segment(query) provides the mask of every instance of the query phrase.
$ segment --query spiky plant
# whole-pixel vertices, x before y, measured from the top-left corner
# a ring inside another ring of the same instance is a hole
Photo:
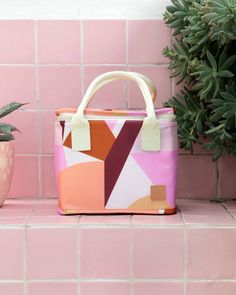
[[[175,108],[176,112],[181,148],[192,149],[194,143],[202,144],[204,149],[212,149],[214,152],[214,159],[219,158],[223,152],[236,155],[236,51],[236,0],[172,0],[172,5],[167,7],[164,17],[166,24],[172,28],[173,35],[175,38],[172,48],[165,48],[162,53],[170,59],[171,77],[177,77],[177,83],[182,82],[184,85],[182,91],[167,102],[166,105]],[[207,139],[207,143],[203,144],[201,140],[204,136]]]
[[[19,131],[16,127],[10,124],[6,123],[0,123],[0,142],[14,140],[14,136],[13,136],[12,132],[17,131]],[[19,108],[24,105],[23,103],[13,102],[1,107],[0,110],[0,119],[1,119]]]

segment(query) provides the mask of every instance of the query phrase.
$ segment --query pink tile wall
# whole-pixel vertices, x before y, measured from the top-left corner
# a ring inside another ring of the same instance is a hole
[[[0,268],[1,280],[22,280],[24,276],[24,247],[24,229],[7,229],[1,228],[0,231],[1,238],[0,245],[1,253],[4,253],[1,258]],[[1,286],[0,289],[1,291]]]
[[[129,261],[130,257],[129,248],[129,229],[91,229],[89,230],[81,230],[80,243],[81,241],[80,254],[80,276],[83,278],[125,278],[129,278],[130,274],[129,269]]]
[[[33,228],[28,231],[27,235],[28,245],[28,250],[26,260],[28,266],[27,271],[27,277],[30,279],[77,279],[77,266],[76,262],[77,256],[77,237],[76,239],[77,232],[76,228],[65,229],[59,228],[50,228],[42,230],[42,229]]]
[[[78,294],[78,290],[77,283],[75,282],[41,282],[37,283],[35,282],[33,283],[29,283],[27,287],[28,295],[43,295],[41,294],[47,295],[51,294],[62,295],[68,295],[68,294],[72,295],[76,295]]]
[[[1,283],[0,286],[0,294],[9,295],[24,295],[24,284],[22,283]]]
[[[174,279],[180,279],[184,277],[184,263],[183,240],[183,232],[180,230],[173,229],[175,230],[149,229],[150,230],[142,229],[133,229],[132,233],[133,235],[133,276],[140,279],[151,278],[165,279],[169,278]],[[175,246],[175,248],[178,253],[177,257],[171,249],[173,243]]]
[[[113,70],[129,70],[141,72],[149,76],[155,83],[157,87],[157,96],[156,107],[160,107],[178,88],[174,87],[169,77],[168,60],[162,56],[162,49],[171,43],[171,33],[161,20],[44,20],[40,21],[10,20],[1,20],[0,25],[0,106],[13,100],[29,103],[22,110],[10,116],[9,121],[16,124],[23,133],[16,135],[16,164],[12,187],[9,196],[16,198],[55,197],[55,181],[53,177],[53,151],[54,109],[61,107],[77,107],[87,87],[94,77],[103,72]],[[219,194],[226,198],[235,197],[236,189],[231,183],[235,170],[231,161],[225,158],[219,164],[221,186],[218,186],[217,171],[217,166],[211,162],[211,156],[206,157],[207,153],[195,148],[195,155],[190,157],[182,149],[178,178],[178,196],[188,198],[196,197],[201,198],[209,198]],[[135,84],[119,81],[105,87],[97,93],[91,103],[91,107],[122,108],[143,108],[144,104],[140,92]]]

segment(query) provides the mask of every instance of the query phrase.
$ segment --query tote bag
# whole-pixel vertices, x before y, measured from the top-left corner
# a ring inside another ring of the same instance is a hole
[[[156,97],[156,89],[152,81],[143,75],[133,72],[115,71],[103,74],[94,79],[88,88],[77,110],[69,108],[60,109],[56,111],[55,136],[55,166],[58,196],[58,210],[60,214],[71,214],[94,213],[98,214],[115,213],[169,214],[176,213],[175,196],[178,147],[175,115],[172,108],[164,108],[155,110],[153,102]],[[125,79],[135,81],[139,87],[146,105],[146,111],[120,110],[96,110],[86,108],[96,92],[106,84],[119,79]]]

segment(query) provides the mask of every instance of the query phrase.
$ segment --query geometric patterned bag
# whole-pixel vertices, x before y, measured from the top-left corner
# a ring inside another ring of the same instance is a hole
[[[78,109],[60,109],[56,111],[57,119],[55,125],[55,165],[58,195],[58,210],[60,214],[105,213],[172,214],[176,212],[175,197],[177,163],[178,151],[177,136],[175,116],[172,108],[163,108],[155,111],[153,101],[156,96],[156,90],[151,80],[139,73],[131,72],[116,71],[106,73],[99,76],[91,83],[86,92]],[[116,79],[127,79],[135,81],[139,86],[146,104],[146,111],[108,110],[85,109],[95,93],[99,88]]]

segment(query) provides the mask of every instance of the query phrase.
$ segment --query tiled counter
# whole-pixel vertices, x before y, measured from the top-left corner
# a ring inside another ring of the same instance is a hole
[[[140,215],[132,216],[125,215],[107,216],[59,216],[56,212],[56,200],[41,200],[37,201],[23,200],[7,200],[4,207],[0,209],[0,295],[7,295],[145,295],[236,295],[236,202],[230,201],[221,204],[206,201],[178,200],[179,213],[171,216],[144,216]]]

